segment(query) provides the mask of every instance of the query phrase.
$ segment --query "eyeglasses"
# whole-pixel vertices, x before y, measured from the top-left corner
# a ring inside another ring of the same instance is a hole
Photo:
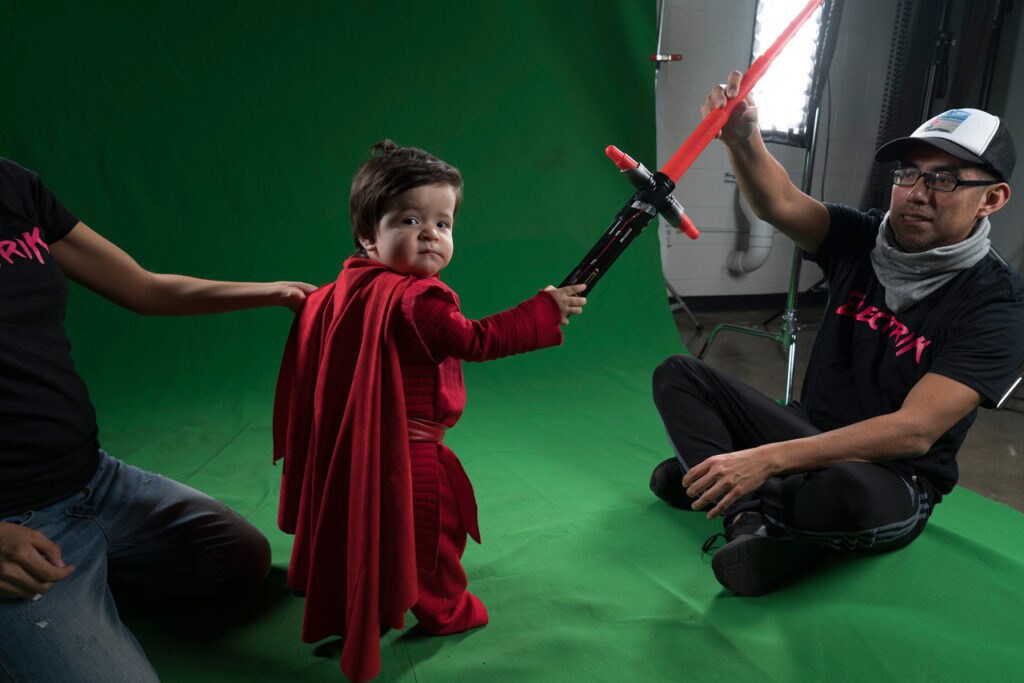
[[[924,172],[912,167],[894,169],[892,173],[892,180],[894,185],[902,187],[913,187],[917,182],[919,178],[923,177],[925,186],[932,190],[942,192],[952,192],[961,186],[983,186],[1000,183],[1000,180],[963,180],[950,171]]]

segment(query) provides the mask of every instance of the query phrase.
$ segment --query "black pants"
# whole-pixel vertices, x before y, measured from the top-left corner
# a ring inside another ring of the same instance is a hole
[[[844,461],[806,472],[771,478],[760,488],[731,505],[723,514],[726,521],[741,511],[759,511],[774,530],[799,536],[838,550],[889,551],[909,544],[924,528],[935,496],[927,480],[874,463]],[[671,356],[655,370],[653,382],[654,399],[680,463],[680,475],[710,456],[820,433],[796,405],[782,406],[749,386],[691,356]]]

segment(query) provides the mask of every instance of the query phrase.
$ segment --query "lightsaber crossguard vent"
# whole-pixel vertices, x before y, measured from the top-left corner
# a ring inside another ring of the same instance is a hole
[[[622,207],[609,227],[580,263],[558,287],[574,284],[587,284],[586,294],[590,295],[596,283],[625,249],[659,212],[669,223],[681,229],[694,240],[700,234],[683,212],[683,208],[671,194],[676,184],[662,172],[653,173],[614,146],[608,146],[605,152],[637,189],[627,203]]]
[[[800,13],[779,36],[772,45],[757,58],[744,74],[737,95],[730,99],[723,108],[711,111],[676,151],[660,171],[653,173],[612,145],[606,148],[606,153],[637,189],[595,245],[559,287],[575,284],[587,284],[586,295],[590,295],[597,282],[625,249],[656,215],[660,214],[672,225],[679,228],[692,239],[699,238],[699,232],[685,214],[682,207],[672,195],[678,181],[696,158],[718,133],[738,104],[744,100],[778,54],[805,22],[819,7],[824,0],[810,0]]]

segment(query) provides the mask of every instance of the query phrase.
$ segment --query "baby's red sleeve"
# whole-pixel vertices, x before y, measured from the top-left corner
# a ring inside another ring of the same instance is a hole
[[[470,361],[484,361],[561,344],[562,336],[559,324],[561,313],[558,304],[551,295],[543,291],[512,308],[479,320],[471,320],[462,315],[454,292],[436,280],[423,279],[408,287],[403,299],[403,314],[435,362],[447,357]]]

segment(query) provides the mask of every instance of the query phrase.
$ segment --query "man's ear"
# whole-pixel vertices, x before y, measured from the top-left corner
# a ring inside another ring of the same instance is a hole
[[[1009,184],[1002,182],[988,187],[977,215],[979,219],[992,214],[1003,208],[1009,200],[1011,195],[1011,190]]]

